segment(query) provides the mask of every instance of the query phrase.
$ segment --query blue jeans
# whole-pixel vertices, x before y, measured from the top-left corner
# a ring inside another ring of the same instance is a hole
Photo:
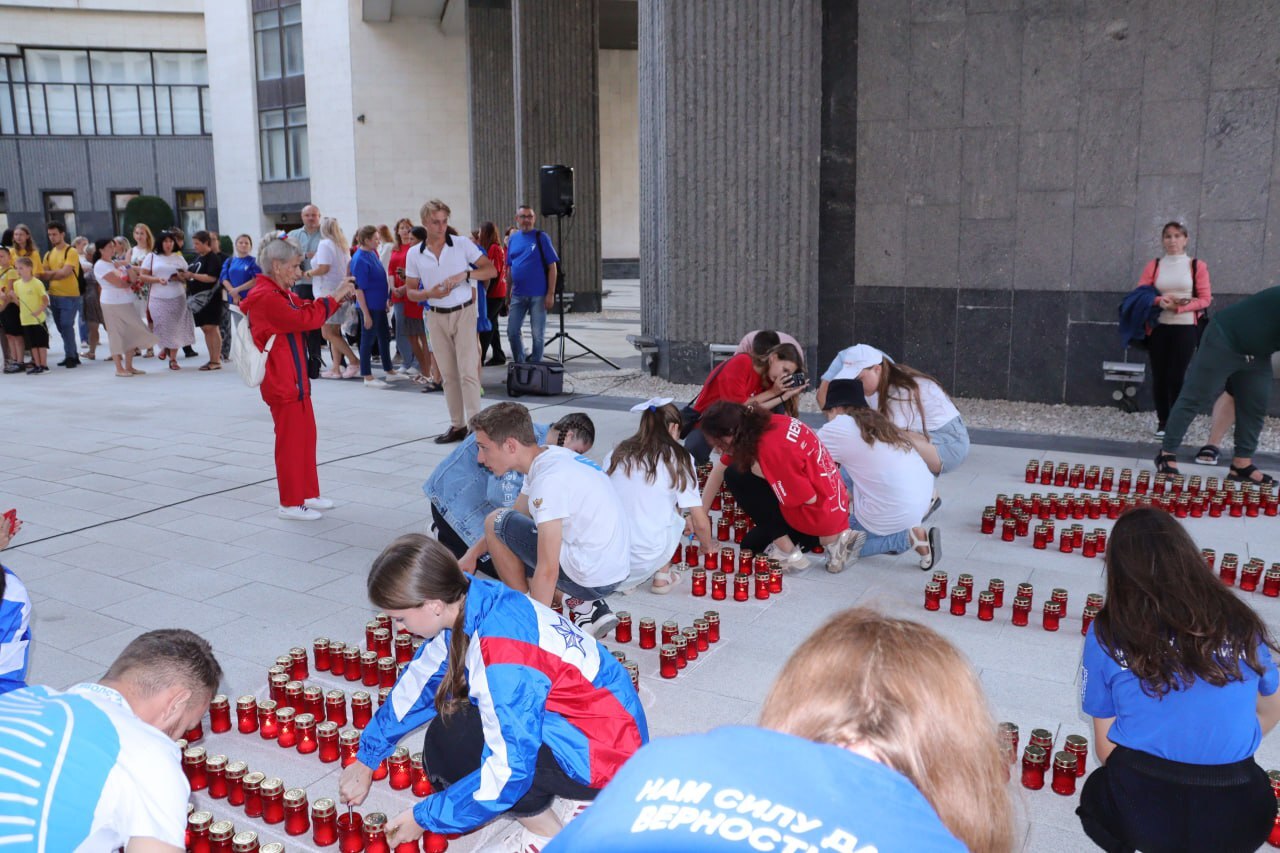
[[[894,534],[886,535],[881,535],[870,532],[851,515],[849,529],[866,532],[867,538],[860,552],[861,556],[871,556],[881,554],[900,554],[910,549],[910,529],[904,530]]]
[[[62,339],[65,358],[75,360],[79,359],[76,339],[77,317],[82,311],[82,297],[51,296],[50,301],[50,306],[56,326]]]
[[[538,530],[532,518],[511,508],[500,510],[494,522],[494,533],[526,566],[526,576],[531,578],[534,574],[537,561]],[[617,589],[620,583],[609,584],[601,587],[586,587],[569,576],[561,564],[556,587],[570,596],[586,601],[593,601],[604,598]]]
[[[360,346],[360,373],[362,377],[368,377],[372,375],[371,355],[374,343],[378,344],[384,371],[389,373],[394,370],[390,345],[390,332],[386,309],[376,310],[370,309],[368,315],[372,321],[372,328],[361,328]]]
[[[402,357],[402,369],[406,371],[417,366],[416,358],[408,336],[405,331],[405,306],[403,302],[393,303],[393,309],[396,327],[395,342],[397,351]]]
[[[526,358],[522,340],[522,327],[526,314],[530,315],[533,341],[530,362],[541,362],[543,358],[547,310],[545,306],[545,295],[533,296],[511,295],[510,300],[508,322],[508,338],[513,360],[517,362],[525,362]]]

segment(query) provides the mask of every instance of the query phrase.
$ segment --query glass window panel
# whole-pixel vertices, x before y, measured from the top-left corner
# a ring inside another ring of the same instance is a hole
[[[286,25],[291,24],[300,24],[302,20],[302,12],[300,3],[299,4],[283,5],[280,10],[281,20],[282,24]]]
[[[19,58],[11,61],[10,68],[14,81],[25,82],[25,64],[23,60]]]
[[[188,245],[190,245],[192,236],[199,231],[205,230],[206,226],[206,215],[204,210],[190,210],[188,211],[183,211],[180,217],[181,226],[187,238]]]
[[[280,110],[268,110],[260,113],[260,124],[261,128],[265,129],[284,128],[284,113]]]
[[[141,131],[139,108],[139,95],[137,87],[131,86],[110,86],[112,129],[114,135],[139,135]]]
[[[205,54],[187,53],[155,53],[155,83],[164,84],[202,85],[208,83],[207,62]]]
[[[307,122],[307,115],[305,107],[292,107],[287,110],[288,125],[293,126],[304,126]]]
[[[74,199],[71,194],[61,193],[46,193],[45,200],[46,211],[52,213],[69,211],[74,210]]]
[[[275,28],[279,26],[278,12],[275,9],[266,11],[255,13],[254,18],[254,27],[255,31],[260,31]]]
[[[142,131],[143,135],[155,135],[159,132],[157,125],[157,105],[159,97],[153,87],[140,87],[138,91],[142,112],[141,117]]]
[[[211,117],[211,109],[209,93],[209,89],[206,87],[200,89],[200,93],[202,114],[202,133],[210,135],[212,126]]]
[[[200,134],[200,122],[201,118],[198,89],[193,86],[175,86],[170,89],[173,113],[173,126],[175,134],[196,135]]]
[[[295,178],[307,177],[309,173],[309,158],[307,132],[307,128],[304,126],[299,128],[292,128],[288,131],[290,144],[290,177]]]
[[[89,78],[88,60],[84,51],[37,49],[25,50],[25,56],[30,69],[30,82],[69,83],[88,82]]]
[[[72,242],[78,234],[76,222],[76,216],[74,211],[69,211],[60,215],[62,221],[66,230],[66,238],[68,242]]]
[[[160,135],[170,135],[174,133],[173,124],[173,117],[170,102],[170,87],[155,87],[153,91],[155,100],[155,114],[157,118],[157,125],[156,132]]]
[[[0,81],[8,81],[9,77],[8,68],[8,60],[5,58],[0,58]]]
[[[136,84],[143,85],[152,83],[152,73],[151,54],[146,52],[118,51],[90,51],[90,62],[94,83]]]
[[[36,134],[48,134],[48,118],[45,103],[43,86],[39,84],[28,84],[27,88],[31,111],[32,132]]]
[[[91,88],[87,85],[80,85],[75,87],[76,91],[77,108],[79,117],[80,133],[87,135],[92,135],[96,133],[94,124],[93,103]]]
[[[0,87],[0,134],[10,135],[17,133],[10,88],[8,85]]]
[[[18,134],[31,134],[31,126],[26,85],[14,85],[12,90],[15,106],[15,115]]]
[[[255,48],[257,79],[262,80],[277,79],[282,76],[279,30],[272,29],[264,32],[255,33]]]
[[[94,102],[93,104],[98,135],[111,135],[110,110],[108,87],[101,85],[93,85]]]
[[[75,87],[71,85],[51,84],[44,87],[44,91],[48,113],[49,133],[57,135],[75,135],[79,133],[75,95]]]
[[[282,180],[286,178],[285,135],[283,130],[264,130],[261,134],[261,152],[263,176],[263,180]]]
[[[294,25],[283,28],[284,48],[284,76],[296,76],[304,73],[302,30],[301,25]]]

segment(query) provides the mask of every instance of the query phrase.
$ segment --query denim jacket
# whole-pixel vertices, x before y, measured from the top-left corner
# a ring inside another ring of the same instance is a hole
[[[492,510],[513,505],[523,485],[523,475],[513,470],[499,478],[479,463],[475,437],[472,433],[444,460],[436,467],[422,487],[424,493],[460,537],[470,545],[484,537],[484,519]],[[540,445],[545,442],[549,426],[534,423],[535,438]]]

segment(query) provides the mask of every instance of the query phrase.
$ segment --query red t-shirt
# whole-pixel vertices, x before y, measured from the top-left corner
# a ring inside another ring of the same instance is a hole
[[[761,437],[757,450],[757,464],[778,500],[783,517],[795,530],[815,536],[833,536],[848,528],[850,516],[849,496],[836,464],[816,434],[807,425],[787,415],[772,415],[770,426]],[[731,464],[731,456],[726,455],[721,458],[725,465]],[[814,503],[805,503],[815,497]]]
[[[721,365],[709,376],[693,406],[698,412],[704,412],[711,404],[720,400],[742,403],[764,390],[764,385],[749,354],[741,353],[733,356]]]
[[[494,264],[499,275],[487,282],[487,297],[492,299],[505,298],[508,292],[508,286],[505,260],[507,255],[501,243],[495,243],[487,249],[487,256]]]
[[[388,273],[393,276],[396,286],[403,286],[405,279],[404,274],[407,254],[412,245],[404,244],[393,249],[389,259],[388,268]],[[405,306],[405,317],[419,319],[423,317],[423,303],[415,302],[403,297],[398,298],[393,296],[391,302],[396,303],[403,302]]]

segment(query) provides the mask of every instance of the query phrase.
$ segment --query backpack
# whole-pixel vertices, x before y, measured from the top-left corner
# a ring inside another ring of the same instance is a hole
[[[264,380],[268,358],[277,335],[272,335],[267,341],[264,350],[258,349],[252,338],[249,319],[238,306],[228,305],[228,309],[233,313],[233,325],[230,352],[232,362],[240,376],[248,387],[259,387]]]

